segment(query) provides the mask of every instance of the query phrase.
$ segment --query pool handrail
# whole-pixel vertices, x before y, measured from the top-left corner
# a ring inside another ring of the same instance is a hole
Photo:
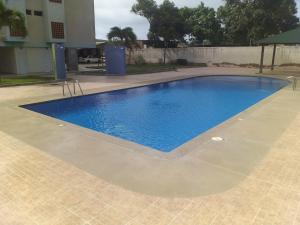
[[[291,76],[287,77],[288,82],[289,81],[292,80],[292,86],[294,92],[297,88],[297,83],[298,81],[296,77],[294,76]]]
[[[69,83],[67,80],[62,83],[62,88],[63,96],[66,96],[65,91],[65,86],[66,86],[71,97],[73,97],[73,95],[74,94],[75,96],[76,94],[76,85],[77,85],[81,93],[81,95],[84,95],[82,88],[80,84],[79,80],[72,80],[73,89],[73,94],[72,93],[70,87]]]
[[[64,81],[62,84],[62,88],[63,96],[67,95],[65,93],[65,86],[66,86],[68,90],[71,97],[73,96],[71,91],[70,88],[68,81]]]

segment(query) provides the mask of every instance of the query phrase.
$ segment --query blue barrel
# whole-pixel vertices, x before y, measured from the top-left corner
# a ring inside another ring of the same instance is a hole
[[[106,67],[107,74],[112,75],[125,75],[126,73],[126,64],[125,59],[126,61],[125,51],[125,47],[121,46],[117,46],[107,45],[104,50],[105,51]]]

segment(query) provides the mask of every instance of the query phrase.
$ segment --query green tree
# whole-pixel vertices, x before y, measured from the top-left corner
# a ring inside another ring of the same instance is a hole
[[[164,41],[164,57],[163,61],[165,65],[166,61],[166,53],[168,46],[167,47],[168,42],[173,41],[184,41],[184,38],[187,32],[187,28],[184,19],[181,15],[179,10],[175,5],[174,3],[169,1],[170,0],[163,0],[165,1],[161,4],[156,12],[155,16],[151,22],[150,27],[150,32],[155,36]]]
[[[25,36],[27,35],[27,31],[25,22],[25,18],[23,14],[20,12],[10,9],[7,8],[1,0],[0,2],[0,28],[4,27],[5,26],[9,26],[11,30],[13,30],[17,31]]]
[[[224,39],[226,44],[236,44],[243,45],[247,44],[251,41],[248,36],[250,29],[251,19],[252,15],[248,15],[253,11],[246,8],[250,6],[248,4],[239,0],[231,1],[227,0],[225,6],[220,6],[217,13],[218,17],[223,25],[224,29]]]
[[[132,28],[130,27],[126,27],[123,29],[119,27],[112,27],[110,31],[107,35],[107,38],[112,42],[115,44],[120,44],[125,46],[129,51],[129,61],[131,60],[131,56],[132,52],[135,47],[138,47],[137,42],[137,37]]]
[[[185,7],[180,9],[180,12],[184,19],[189,32],[190,39],[201,43],[205,40],[209,40],[213,44],[219,44],[222,40],[222,33],[221,24],[219,20],[217,19],[215,10],[213,8],[207,7],[202,2],[198,7],[194,8],[189,8]]]
[[[155,16],[156,13],[158,9],[158,7],[155,1],[153,0],[137,0],[137,1],[132,7],[131,11],[136,14],[138,15],[146,18],[150,24]]]
[[[156,5],[155,1],[151,0],[138,0],[136,4],[132,8],[132,12],[136,13],[136,14],[144,17],[148,20],[150,24],[150,28],[148,38],[152,40],[160,40],[164,42],[164,64],[166,61],[166,50],[168,46],[168,42],[173,41],[179,41],[179,40],[183,41],[186,33],[186,28],[185,24],[184,19],[180,13],[179,9],[176,7],[174,3],[168,0],[164,0],[162,4],[158,6]]]
[[[218,17],[221,21],[224,27],[224,36],[227,44],[237,44],[246,45],[257,40],[289,30],[297,26],[299,20],[296,15],[297,11],[295,0],[225,0],[225,5],[220,7],[218,10]]]

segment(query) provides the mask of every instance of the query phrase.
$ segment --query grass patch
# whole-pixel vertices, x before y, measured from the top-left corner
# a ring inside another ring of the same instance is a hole
[[[300,64],[294,63],[290,63],[286,64],[282,64],[278,66],[281,67],[294,67],[292,66],[296,67],[300,67]]]
[[[143,65],[127,65],[126,68],[126,72],[128,75],[139,74],[156,73],[160,72],[175,71],[177,70],[177,66],[176,65],[166,64],[167,65],[161,64],[145,64]]]
[[[54,77],[55,76],[50,76],[32,75],[27,75],[21,76],[23,75],[18,76],[14,75],[7,75],[3,76],[0,76],[0,87],[3,86],[8,86],[23,85],[34,84],[51,82],[55,80]]]
[[[236,67],[251,68],[259,68],[260,66],[261,65],[252,63],[244,64],[239,64],[224,62],[222,63],[213,63],[214,66],[219,67]],[[268,68],[271,66],[268,66],[264,65],[264,68]]]
[[[126,68],[126,74],[129,75],[146,74],[155,73],[172,71],[176,71],[177,69],[184,68],[202,67],[206,67],[208,66],[204,63],[200,63],[198,64],[179,65],[177,64],[152,64],[132,65],[127,65]],[[87,68],[96,69],[104,69],[104,67],[92,66],[91,67],[87,67]],[[105,72],[102,73],[105,74]]]
[[[127,75],[140,74],[154,73],[172,71],[176,71],[177,69],[184,68],[204,67],[207,67],[207,64],[203,63],[197,63],[193,64],[182,65],[174,64],[153,64],[135,65],[127,65],[126,67]]]

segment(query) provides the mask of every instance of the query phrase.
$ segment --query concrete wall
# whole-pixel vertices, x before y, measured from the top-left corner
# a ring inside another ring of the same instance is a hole
[[[34,10],[41,11],[44,13],[44,6],[42,1],[31,0],[27,0],[27,6],[26,4],[27,9],[32,10],[32,15],[28,15],[26,16],[28,33],[27,40],[25,44],[25,46],[32,47],[45,47],[49,44],[46,43],[48,39],[47,36],[48,33],[46,32],[45,21],[44,16],[40,17],[40,16],[33,16]]]
[[[259,64],[260,62],[261,47],[203,47],[196,48],[187,48],[167,49],[167,62],[175,61],[177,58],[186,59],[191,63],[205,63],[209,64],[220,63],[230,63],[239,65],[244,64]],[[277,46],[277,53],[275,63],[276,65],[289,64],[291,63],[300,64],[300,46]],[[133,59],[139,55],[143,56],[145,60],[149,63],[158,63],[162,61],[163,57],[163,49],[147,48],[149,49],[136,50],[133,54]],[[265,65],[270,65],[271,63],[273,47],[270,46],[265,48]]]
[[[51,50],[46,48],[15,48],[15,57],[17,72],[15,73],[20,74],[25,74],[44,73],[51,73],[52,69],[52,67]]]
[[[17,73],[17,70],[15,61],[15,57],[14,48],[2,47],[0,49],[0,73],[5,74],[13,74]]]
[[[95,31],[95,25],[94,4],[94,0],[64,0],[65,8],[66,33],[67,39],[66,47],[75,48],[96,48]]]

